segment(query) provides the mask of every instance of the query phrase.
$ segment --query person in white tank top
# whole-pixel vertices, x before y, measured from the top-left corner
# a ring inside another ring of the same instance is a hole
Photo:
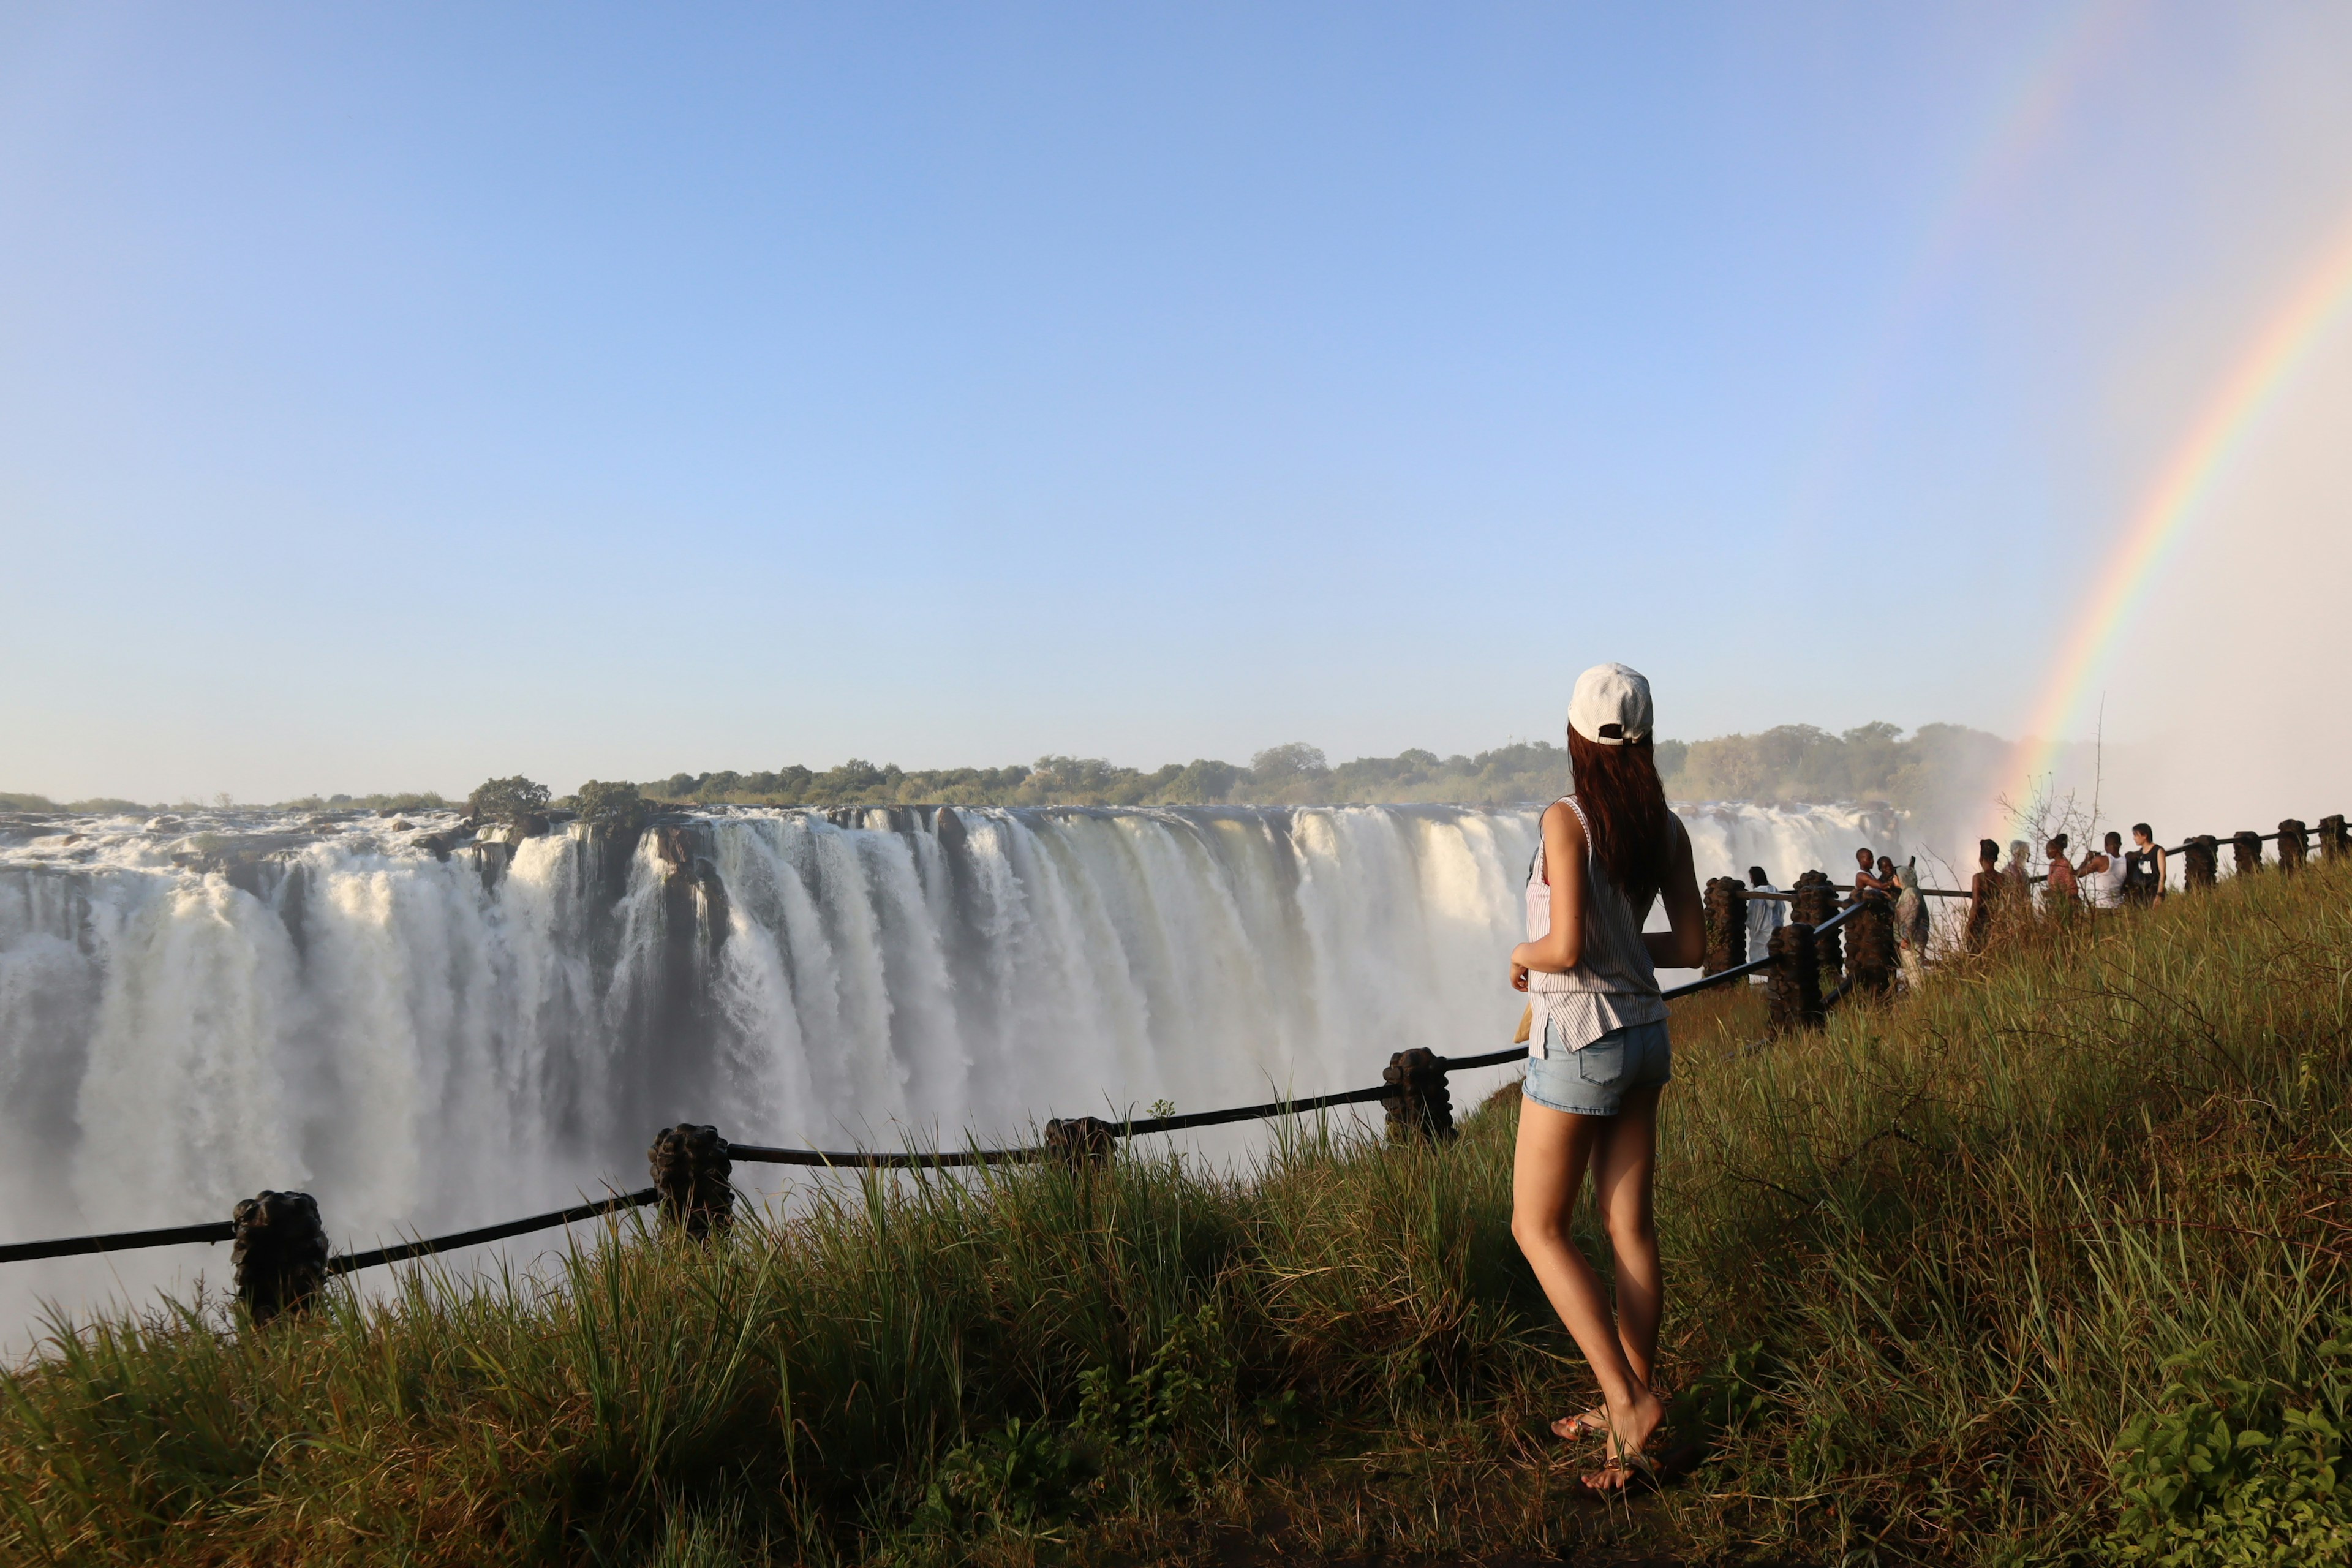
[[[1568,740],[1577,792],[1547,808],[1526,891],[1528,939],[1511,952],[1512,984],[1528,994],[1541,1030],[1532,1030],[1515,1157],[1513,1235],[1600,1383],[1601,1405],[1553,1423],[1561,1437],[1604,1439],[1604,1463],[1582,1479],[1592,1490],[1615,1492],[1651,1474],[1644,1453],[1665,1413],[1652,1383],[1664,1295],[1653,1205],[1657,1107],[1672,1069],[1665,1006],[1655,978],[1656,967],[1696,967],[1704,958],[1704,917],[1687,834],[1667,807],[1654,760],[1651,694],[1645,678],[1620,664],[1585,670],[1570,700]],[[1568,1222],[1588,1170],[1614,1257],[1615,1303],[1573,1241]],[[1662,900],[1670,930],[1644,931],[1647,911]]]

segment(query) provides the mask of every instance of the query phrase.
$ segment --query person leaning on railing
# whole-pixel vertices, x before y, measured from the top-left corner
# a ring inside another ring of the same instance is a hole
[[[1906,991],[1916,992],[1925,984],[1926,960],[1932,927],[1926,900],[1920,890],[1920,878],[1915,856],[1893,873],[1899,889],[1894,910],[1899,968]]]
[[[2164,899],[2167,880],[2167,851],[2156,841],[2150,825],[2142,821],[2132,827],[2135,847],[2125,856],[2124,899],[2130,903],[2151,904]]]
[[[2074,868],[2067,858],[2069,835],[2061,834],[2046,841],[2047,869],[2042,900],[2043,914],[2061,920],[2069,919],[2078,905],[2078,887]]]
[[[1570,705],[1567,740],[1575,793],[1547,808],[1526,889],[1528,939],[1511,952],[1512,984],[1529,993],[1541,1028],[1532,1030],[1515,1157],[1513,1234],[1600,1384],[1603,1405],[1554,1423],[1560,1437],[1603,1437],[1606,1461],[1582,1479],[1592,1490],[1615,1492],[1655,1476],[1644,1455],[1665,1414],[1653,1383],[1664,1289],[1652,1194],[1658,1101],[1672,1071],[1665,1008],[1654,968],[1695,966],[1704,960],[1704,916],[1687,833],[1667,806],[1653,753],[1653,705],[1647,679],[1623,665],[1602,664],[1579,677]],[[1570,1216],[1588,1169],[1614,1258],[1616,1304],[1570,1235]],[[1644,933],[1646,911],[1662,897],[1671,930]]]
[[[1999,868],[2000,847],[1993,839],[1981,838],[1979,847],[1979,869],[1971,879],[1969,900],[1963,938],[1964,948],[1970,952],[1983,952],[1989,942],[2000,909],[2007,898],[2007,883]]]
[[[2092,850],[2075,868],[2086,904],[2093,911],[2111,911],[2121,903],[2126,869],[2121,834],[2111,830],[2105,835],[2104,848]]]

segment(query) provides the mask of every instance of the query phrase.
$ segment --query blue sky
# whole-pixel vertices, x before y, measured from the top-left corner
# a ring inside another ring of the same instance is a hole
[[[2315,11],[2177,5],[1692,8],[1182,5],[1057,7],[16,7],[0,16],[0,788],[172,797],[465,786],[518,770],[551,782],[865,757],[925,766],[1091,753],[1145,765],[1307,739],[1339,756],[1554,735],[1576,669],[1611,657],[1652,673],[1666,733],[1945,719],[2013,733],[2100,554],[2200,395],[2352,202],[2346,19]]]

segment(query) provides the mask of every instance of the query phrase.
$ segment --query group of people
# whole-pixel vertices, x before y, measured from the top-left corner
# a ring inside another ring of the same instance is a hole
[[[2069,835],[2061,833],[2044,843],[2045,872],[2038,879],[2029,868],[2027,840],[2012,840],[2007,865],[2000,863],[2000,846],[1990,838],[1979,840],[1979,869],[1972,879],[1964,942],[1972,951],[1982,949],[2001,920],[2020,918],[2035,909],[2033,882],[2042,881],[2040,910],[2063,920],[2080,909],[2106,912],[2132,904],[2151,904],[2164,898],[2168,868],[2167,851],[2156,840],[2149,824],[2142,822],[2132,826],[2133,847],[2126,850],[2120,832],[2106,832],[2103,843],[2076,862],[2069,859]]]
[[[1963,941],[1969,951],[1981,951],[2000,921],[2028,914],[2037,909],[2034,884],[2041,883],[2039,910],[2062,920],[2079,909],[2105,911],[2162,900],[2168,870],[2167,853],[2145,821],[2132,826],[2134,847],[2126,850],[2121,832],[2106,832],[2103,844],[2076,861],[2069,859],[2070,836],[2061,833],[2045,842],[2046,868],[2037,877],[2029,863],[2027,840],[2012,840],[2007,865],[2001,864],[2000,846],[1990,838],[1979,840],[1979,869],[1972,879]],[[1853,898],[1886,900],[1894,903],[1898,959],[1906,985],[1916,985],[1924,976],[1931,921],[1914,858],[1902,866],[1865,847],[1857,849]],[[1751,896],[1748,902],[1748,959],[1753,963],[1767,956],[1771,935],[1787,919],[1787,908],[1761,866],[1748,868]]]
[[[1922,894],[1915,858],[1898,868],[1889,856],[1875,854],[1866,846],[1856,850],[1857,872],[1853,889],[1853,898],[1893,901],[1898,963],[1906,986],[1915,988],[1923,982],[1931,923],[1926,897]],[[1748,868],[1749,894],[1747,903],[1748,961],[1754,963],[1768,957],[1771,935],[1786,922],[1789,907],[1759,865]],[[1749,977],[1753,984],[1765,984],[1761,974]]]

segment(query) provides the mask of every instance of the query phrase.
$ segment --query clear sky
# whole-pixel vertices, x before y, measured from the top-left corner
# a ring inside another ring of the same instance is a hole
[[[825,7],[14,5],[0,13],[0,788],[156,798],[466,786],[518,770],[551,783],[865,758],[921,767],[1078,752],[1146,765],[1306,739],[1339,756],[1555,736],[1575,670],[1613,657],[1653,675],[1665,733],[1948,719],[2018,734],[2091,577],[2213,383],[2352,212],[2352,8],[1974,4],[1932,6],[950,5]],[[2244,507],[2310,528],[2309,491],[2279,476],[2347,467],[2340,342],[2278,416],[2309,437],[2285,456],[2249,447]],[[2108,738],[2154,742],[2172,704],[2119,691]],[[2330,618],[2311,645],[2337,664],[2352,642]]]

